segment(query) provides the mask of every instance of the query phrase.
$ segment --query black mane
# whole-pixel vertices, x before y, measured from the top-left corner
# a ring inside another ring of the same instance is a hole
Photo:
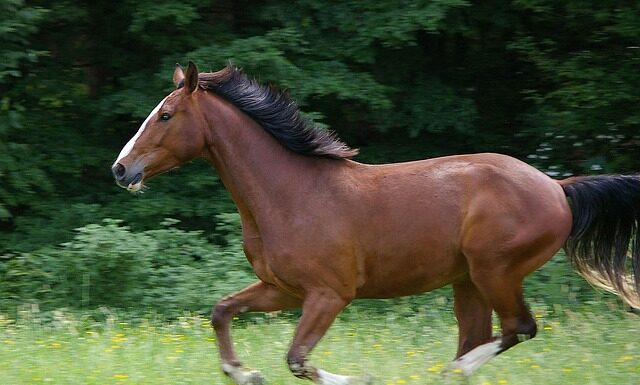
[[[287,94],[261,84],[254,79],[250,79],[240,69],[230,65],[220,71],[212,73],[199,73],[199,86],[203,89],[211,91],[233,104],[257,122],[281,143],[291,150],[300,154],[322,156],[332,158],[350,158],[358,153],[358,149],[352,149],[340,140],[335,133],[312,125],[310,121],[302,116],[295,102],[289,98]]]

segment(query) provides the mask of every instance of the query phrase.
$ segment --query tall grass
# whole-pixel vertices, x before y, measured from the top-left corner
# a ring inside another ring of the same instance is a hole
[[[26,312],[16,319],[0,318],[0,383],[9,385],[48,384],[124,385],[129,384],[228,384],[217,365],[215,341],[207,320],[201,317],[182,317],[171,322],[150,319],[130,319],[110,313],[102,320],[57,312],[45,322],[36,314]],[[526,384],[638,384],[640,376],[640,319],[636,315],[616,309],[606,313],[598,306],[597,312],[536,313],[540,330],[539,337],[520,345],[491,361],[470,378],[469,385]],[[371,313],[355,307],[339,318],[311,356],[311,362],[323,369],[343,374],[371,374],[378,384],[437,384],[452,380],[443,378],[443,371],[455,353],[457,330],[452,314],[448,310],[430,309],[411,314],[393,308],[386,312]],[[295,328],[295,317],[284,314],[236,321],[233,333],[238,354],[247,365],[262,370],[271,384],[301,384],[306,382],[294,378],[287,370],[284,357]]]

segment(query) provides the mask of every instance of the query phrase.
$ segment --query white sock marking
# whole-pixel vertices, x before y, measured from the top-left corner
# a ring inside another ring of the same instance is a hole
[[[460,370],[466,375],[470,375],[484,364],[497,355],[501,350],[501,345],[502,341],[499,337],[495,341],[481,345],[475,348],[453,362],[452,368]]]
[[[350,376],[345,376],[331,373],[317,368],[317,372],[319,379],[318,383],[324,385],[348,385]]]
[[[142,134],[151,118],[156,115],[166,100],[167,98],[166,96],[152,111],[149,115],[144,121],[137,132],[127,143],[122,149],[113,165],[117,164],[121,159],[125,157],[130,153],[134,146],[136,141],[140,136]]]

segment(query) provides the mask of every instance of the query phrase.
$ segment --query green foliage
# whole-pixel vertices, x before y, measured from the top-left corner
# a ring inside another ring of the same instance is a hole
[[[543,147],[548,149],[542,164],[559,164],[560,158],[567,165],[559,167],[569,172],[632,170],[637,169],[638,134],[640,113],[637,107],[640,94],[640,76],[636,70],[640,56],[640,48],[637,44],[640,33],[640,10],[637,6],[619,7],[615,4],[575,1],[563,2],[523,0],[516,2],[516,7],[524,10],[533,23],[534,30],[520,30],[510,47],[535,67],[540,83],[527,92],[534,104],[534,111],[525,117],[532,130],[541,131],[546,135]]]
[[[134,232],[119,221],[107,219],[101,224],[91,224],[77,229],[74,239],[54,248],[45,248],[34,252],[3,256],[0,273],[1,308],[12,311],[15,306],[24,302],[38,303],[45,311],[60,307],[93,309],[103,305],[139,312],[153,311],[175,317],[187,310],[203,314],[208,312],[216,300],[249,284],[256,279],[242,254],[238,233],[238,215],[219,215],[219,221],[223,233],[233,228],[226,237],[226,248],[216,247],[205,239],[199,231],[184,231],[175,227],[179,221],[166,219],[158,229],[139,232]]]
[[[410,136],[416,138],[422,133],[439,134],[446,132],[455,132],[461,134],[471,134],[478,118],[476,109],[470,99],[458,96],[451,88],[437,81],[416,81],[416,85],[407,89],[408,99],[413,101],[400,107]]]
[[[38,31],[40,22],[46,12],[42,8],[26,6],[23,0],[10,0],[0,3],[0,89],[2,93],[0,100],[0,221],[7,220],[12,216],[11,209],[27,203],[34,198],[37,188],[48,188],[48,178],[32,158],[32,149],[27,145],[19,141],[20,131],[25,129],[24,121],[25,109],[19,97],[10,91],[10,84],[23,76],[22,67],[32,65],[45,53],[32,48],[30,42],[32,35]]]
[[[135,33],[141,33],[154,24],[165,23],[169,23],[179,28],[187,26],[198,18],[198,15],[195,4],[191,4],[185,3],[177,4],[171,1],[160,2],[156,1],[151,2],[141,1],[135,3],[135,8],[129,30]],[[148,34],[144,37],[151,37]]]
[[[42,53],[36,50],[31,49],[30,38],[34,33],[38,31],[39,24],[46,12],[43,8],[27,6],[23,0],[4,0],[0,6],[0,83],[5,83],[9,77],[18,78],[22,76],[20,68],[24,61],[35,62]]]
[[[129,232],[127,228],[119,227],[117,222],[108,220],[103,224],[91,224],[78,229],[76,237],[70,242],[62,244],[60,249],[52,251],[53,257],[59,262],[56,271],[55,291],[71,303],[79,303],[84,308],[110,303],[115,306],[122,307],[138,302],[143,293],[146,275],[149,271],[153,252],[158,250],[157,241],[148,236]]]

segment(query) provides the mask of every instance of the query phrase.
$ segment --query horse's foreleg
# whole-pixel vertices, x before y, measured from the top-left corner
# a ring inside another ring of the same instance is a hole
[[[301,300],[281,291],[274,286],[259,281],[236,293],[224,298],[217,303],[212,310],[211,323],[215,331],[221,359],[222,370],[239,385],[250,384],[263,384],[263,377],[259,372],[242,366],[234,351],[230,335],[230,323],[234,316],[239,313],[255,311],[274,311],[301,307]]]
[[[462,356],[478,346],[490,342],[492,334],[491,323],[492,310],[476,286],[470,279],[453,284],[454,298],[454,310],[458,322],[459,334],[459,341],[456,359]]]
[[[337,316],[350,301],[343,298],[329,291],[308,293],[303,303],[303,312],[287,357],[288,364],[291,371],[296,377],[311,380],[319,384],[328,385],[344,385],[354,383],[356,379],[352,377],[333,374],[311,366],[307,363],[307,356],[326,332]]]

